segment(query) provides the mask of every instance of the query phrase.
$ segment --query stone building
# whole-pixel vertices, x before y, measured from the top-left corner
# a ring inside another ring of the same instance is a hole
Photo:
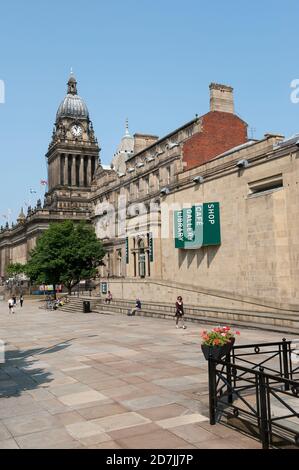
[[[67,94],[58,108],[52,138],[46,155],[48,170],[48,191],[45,196],[44,204],[39,200],[35,208],[29,207],[26,217],[22,209],[16,225],[9,227],[1,228],[0,237],[0,276],[5,277],[5,269],[8,264],[17,262],[26,263],[29,252],[35,245],[37,237],[48,228],[50,223],[68,219],[77,220],[89,220],[89,197],[92,180],[99,165],[99,148],[87,107],[84,101],[77,93],[77,83],[75,77],[71,75],[68,82]]]
[[[233,89],[229,86],[212,83],[210,87],[210,110],[202,116],[198,116],[161,138],[150,134],[130,134],[127,122],[125,133],[112,159],[111,167],[103,167],[98,160],[99,151],[86,106],[77,94],[76,81],[72,76],[68,83],[68,94],[58,110],[53,136],[48,153],[49,188],[44,207],[39,207],[25,216],[21,214],[16,227],[0,233],[0,264],[2,276],[8,261],[26,261],[29,249],[34,245],[37,236],[54,220],[74,219],[91,221],[106,250],[105,265],[100,268],[101,281],[107,281],[114,297],[173,303],[179,292],[189,304],[253,311],[275,311],[284,314],[290,311],[298,311],[299,303],[297,287],[299,280],[298,260],[299,256],[298,193],[299,171],[299,136],[287,139],[280,135],[267,134],[260,140],[248,139],[246,123],[235,112]]]
[[[189,304],[265,311],[270,310],[283,311],[298,310],[299,254],[298,233],[298,156],[299,136],[285,140],[283,136],[266,134],[262,140],[248,139],[246,123],[235,114],[232,88],[224,85],[210,84],[210,112],[196,118],[162,138],[155,138],[134,151],[137,135],[131,141],[133,151],[122,157],[117,154],[118,167],[108,172],[100,170],[92,185],[91,198],[91,217],[98,235],[103,241],[107,250],[106,267],[101,268],[101,274],[116,297],[131,299],[139,297],[146,301],[172,302],[180,292]],[[210,202],[219,208],[219,228],[222,237],[217,244],[202,243],[176,246],[174,227],[174,215],[182,208],[202,207]]]

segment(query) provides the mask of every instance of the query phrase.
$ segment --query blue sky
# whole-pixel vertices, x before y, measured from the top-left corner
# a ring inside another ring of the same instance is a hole
[[[162,136],[199,114],[203,114],[209,110],[209,83],[213,81],[233,85],[235,92],[236,111],[255,131],[254,136],[260,139],[266,132],[281,133],[287,136],[299,132],[299,105],[290,101],[290,82],[299,77],[298,52],[298,2],[294,0],[209,1],[193,0],[91,0],[84,2],[77,0],[12,0],[0,3],[0,78],[5,84],[5,103],[0,105],[0,225],[5,223],[4,215],[11,208],[11,220],[15,219],[22,205],[35,202],[36,196],[29,193],[31,187],[42,193],[39,181],[46,178],[45,154],[50,140],[57,109],[66,92],[66,83],[72,66],[78,81],[79,94],[85,99],[102,149],[101,160],[108,165],[124,131],[125,118],[129,117],[130,132],[147,132]]]

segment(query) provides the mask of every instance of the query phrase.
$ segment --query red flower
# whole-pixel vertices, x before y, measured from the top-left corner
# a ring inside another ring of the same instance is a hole
[[[204,329],[201,333],[202,343],[211,346],[219,346],[224,345],[228,343],[232,343],[233,340],[234,342],[234,336],[236,335],[240,335],[240,331],[232,331],[231,327],[227,326],[218,326],[209,331]]]

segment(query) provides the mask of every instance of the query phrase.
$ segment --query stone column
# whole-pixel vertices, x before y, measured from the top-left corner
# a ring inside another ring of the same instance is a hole
[[[64,186],[68,186],[68,155],[66,154],[64,154]]]
[[[92,157],[88,156],[87,165],[87,185],[90,186],[91,182],[91,158]]]
[[[64,185],[64,154],[60,154],[60,160],[59,164],[60,168],[59,177],[60,181],[60,185]]]
[[[76,158],[73,154],[72,159],[72,186],[76,186]]]
[[[55,185],[55,165],[56,163],[54,159],[51,163],[51,177],[52,189]]]
[[[84,187],[84,158],[82,155],[80,159],[80,164],[79,179],[80,187]]]
[[[51,164],[48,163],[48,189],[49,191],[52,187],[52,171]]]
[[[54,160],[52,160],[51,165],[51,177],[52,189],[55,185],[55,171],[56,161]]]
[[[95,158],[93,155],[91,158],[91,181],[94,177],[95,173]]]
[[[94,157],[95,165],[95,175],[97,170],[98,164],[98,157],[96,156]]]
[[[60,155],[58,155],[56,161],[56,185],[60,185]]]

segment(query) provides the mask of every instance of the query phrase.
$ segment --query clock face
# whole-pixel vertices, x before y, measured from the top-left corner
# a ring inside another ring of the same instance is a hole
[[[82,135],[82,127],[79,125],[73,125],[71,129],[72,133],[75,137],[77,137],[81,135]]]

